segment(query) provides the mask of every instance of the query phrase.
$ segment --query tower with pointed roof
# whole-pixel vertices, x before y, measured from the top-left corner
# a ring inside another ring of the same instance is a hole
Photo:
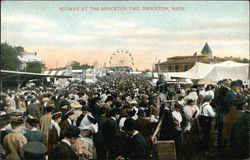
[[[201,55],[208,56],[210,58],[212,58],[212,52],[207,42],[206,43],[201,52]]]

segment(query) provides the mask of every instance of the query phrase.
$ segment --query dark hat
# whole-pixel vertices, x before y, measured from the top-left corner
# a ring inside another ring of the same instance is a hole
[[[86,101],[82,100],[84,99],[79,99],[78,101],[82,106],[86,105]]]
[[[100,107],[99,110],[99,114],[103,114],[107,112],[108,110],[104,107]]]
[[[121,114],[121,110],[117,108],[112,109],[110,112],[111,117],[112,116],[116,114]]]
[[[66,129],[64,133],[65,135],[65,137],[70,138],[78,138],[80,133],[80,129],[77,127],[72,125],[70,126]]]
[[[31,101],[32,103],[36,101],[37,99],[36,98],[32,98]]]
[[[129,110],[128,109],[127,114],[131,117],[133,117],[135,115],[136,111],[133,109]]]
[[[73,108],[71,109],[67,112],[63,115],[65,116],[69,116],[74,114],[74,110],[76,109]]]
[[[188,105],[189,104],[195,101],[193,98],[188,98],[187,101]]]
[[[11,116],[23,116],[23,112],[22,112],[19,110],[12,110],[8,112]]]
[[[22,148],[24,152],[24,156],[23,154],[25,160],[44,160],[46,156],[47,148],[44,144],[38,141],[33,141],[26,143]]]
[[[241,86],[243,86],[243,81],[241,80],[237,80],[238,84]]]
[[[92,112],[92,111],[89,107],[85,105],[86,106],[82,106],[81,111],[87,111]]]
[[[193,85],[191,86],[193,89],[197,89],[199,87],[197,85]]]
[[[10,119],[10,115],[8,114],[4,114],[6,115],[1,115],[0,118],[0,128],[3,128],[9,124],[11,120]]]
[[[21,116],[12,115],[11,118],[11,122],[13,122],[20,123],[20,124],[24,122],[23,119],[23,117]]]
[[[122,130],[127,131],[131,131],[135,129],[136,129],[136,121],[134,119],[130,118],[129,118],[125,120],[124,125],[122,128]]]
[[[27,100],[31,100],[33,97],[30,95],[28,95],[27,98]]]
[[[27,117],[27,121],[26,122],[30,124],[37,123],[39,123],[39,119],[29,115]]]
[[[243,83],[241,82],[243,81],[237,80],[236,81],[232,81],[231,83],[231,87],[232,87],[236,86],[241,87]]]
[[[144,117],[145,115],[145,111],[141,109],[139,109],[137,114],[139,118],[140,117]]]
[[[204,98],[204,100],[208,100],[212,99],[212,96],[210,95],[206,95]]]
[[[60,108],[64,107],[65,106],[70,106],[70,102],[66,100],[63,100],[60,104]]]
[[[79,96],[80,96],[84,95],[84,91],[80,91],[76,94]]]
[[[105,101],[105,102],[112,101],[113,101],[113,97],[112,96],[108,96],[106,100]]]
[[[129,103],[125,103],[123,106],[123,108],[132,108],[132,107]]]
[[[233,104],[237,106],[245,104],[248,100],[245,96],[239,95],[237,95],[234,100],[233,103]]]
[[[52,119],[56,118],[54,119],[56,119],[60,117],[62,117],[62,112],[59,110],[54,110],[53,112],[52,110],[51,116],[52,114]]]

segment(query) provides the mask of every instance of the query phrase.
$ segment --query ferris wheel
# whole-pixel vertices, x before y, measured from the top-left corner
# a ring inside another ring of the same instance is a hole
[[[109,61],[110,67],[131,67],[131,69],[134,65],[134,60],[132,55],[128,50],[124,49],[116,49],[118,50],[114,51],[110,57]]]

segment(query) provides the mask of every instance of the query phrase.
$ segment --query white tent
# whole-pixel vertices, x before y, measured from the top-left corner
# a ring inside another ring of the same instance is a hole
[[[175,78],[173,77],[184,78],[194,79],[198,80],[201,79],[210,81],[214,82],[218,82],[219,80],[226,79],[230,79],[235,80],[240,79],[246,82],[248,79],[249,68],[249,64],[243,63],[239,63],[231,61],[225,61],[225,62],[214,64],[207,64],[199,62],[198,62],[189,70],[185,72],[176,72],[164,73],[167,74],[169,78],[170,77]]]
[[[246,81],[248,80],[249,66],[249,64],[239,63],[230,61],[226,61],[219,64],[215,64],[212,71],[203,78],[206,79],[210,80],[217,81],[224,79],[229,79],[229,78],[233,80],[242,79],[240,80]]]

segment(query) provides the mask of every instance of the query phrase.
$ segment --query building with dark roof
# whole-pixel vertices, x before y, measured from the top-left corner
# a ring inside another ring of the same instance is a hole
[[[24,52],[20,52],[22,53],[18,56],[17,57],[21,63],[21,67],[19,68],[24,69],[26,68],[28,63],[32,63],[37,62],[42,63],[42,57],[38,56],[36,52],[34,53],[23,51]]]
[[[201,52],[201,55],[197,55],[197,51],[193,56],[176,56],[168,58],[167,61],[156,64],[155,65],[155,71],[158,72],[183,72],[188,70],[194,66],[196,62],[209,63],[209,64],[214,63],[222,62],[226,60],[226,59],[223,58],[213,57],[212,52],[207,42],[206,43]]]

